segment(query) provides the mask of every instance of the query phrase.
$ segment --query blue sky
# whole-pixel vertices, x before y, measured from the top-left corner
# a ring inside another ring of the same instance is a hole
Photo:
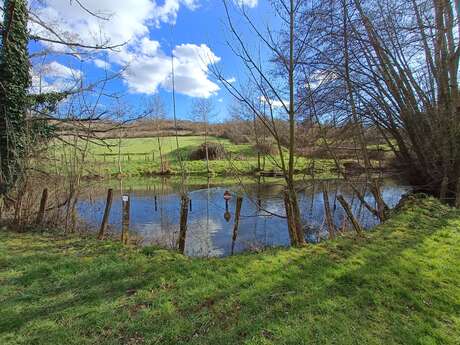
[[[244,69],[240,61],[229,48],[226,41],[232,38],[227,29],[224,8],[221,0],[81,0],[85,8],[105,19],[99,19],[90,15],[75,3],[68,0],[29,0],[32,11],[45,23],[54,27],[63,36],[75,41],[92,43],[109,42],[113,44],[127,42],[125,46],[111,52],[102,52],[88,56],[68,57],[69,50],[60,45],[49,43],[31,44],[31,51],[40,51],[45,48],[52,53],[33,60],[33,79],[35,92],[70,88],[79,80],[86,82],[99,79],[106,73],[115,73],[126,67],[119,79],[110,83],[107,90],[123,94],[123,102],[135,113],[151,96],[160,95],[170,113],[172,108],[171,81],[171,54],[175,55],[177,102],[177,113],[179,118],[189,118],[193,100],[199,98],[212,98],[219,113],[218,121],[226,118],[228,105],[232,100],[223,87],[209,72],[211,65],[217,66],[229,78],[244,83]],[[232,5],[241,1],[246,2],[248,12],[258,24],[274,26],[277,21],[265,0],[228,0]],[[43,36],[52,37],[37,21],[31,23],[31,30]],[[239,26],[244,32],[245,24],[236,10],[231,12]],[[253,48],[257,45],[253,36],[245,34],[246,41]]]

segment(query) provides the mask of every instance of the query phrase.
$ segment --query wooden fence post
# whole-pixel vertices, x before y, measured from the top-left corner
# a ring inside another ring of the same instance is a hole
[[[113,197],[113,190],[112,188],[108,189],[106,204],[104,212],[102,221],[98,235],[98,239],[101,240],[104,238],[111,209]]]
[[[358,234],[358,235],[363,236],[363,231],[359,223],[354,216],[349,205],[342,195],[337,195],[337,200],[339,201],[346,213],[347,217],[353,226],[353,227]]]
[[[183,254],[185,250],[185,245],[187,228],[187,224],[188,214],[189,204],[188,197],[184,194],[181,198],[180,219],[180,223],[179,244],[179,252]]]
[[[234,250],[234,246],[238,235],[239,223],[241,210],[243,199],[242,197],[238,196],[236,202],[235,218],[233,231],[232,240],[232,244],[231,253],[233,256]]]
[[[129,234],[130,212],[130,197],[127,195],[123,195],[122,198],[122,229],[121,240],[123,244],[128,244],[129,240]]]
[[[42,194],[39,209],[36,220],[36,225],[41,225],[43,221],[45,213],[47,201],[48,199],[48,189],[46,188],[44,188]]]

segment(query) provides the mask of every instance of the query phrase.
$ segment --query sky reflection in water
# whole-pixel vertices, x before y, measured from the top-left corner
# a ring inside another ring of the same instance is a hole
[[[231,255],[233,246],[234,253],[276,246],[289,246],[289,241],[286,220],[272,214],[284,215],[284,204],[282,198],[282,185],[270,183],[248,184],[242,188],[238,185],[221,187],[194,186],[189,188],[189,196],[191,200],[185,250],[186,255],[203,257]],[[155,244],[168,248],[176,248],[179,229],[179,215],[180,197],[174,187],[164,181],[152,180],[151,186],[147,180],[143,188],[131,188],[125,184],[125,193],[131,196],[131,220],[130,231],[142,238],[144,244]],[[311,183],[304,186],[303,191],[299,193],[299,201],[303,221],[306,225],[306,239],[311,243],[327,238],[327,231],[324,221],[324,210],[322,188],[319,183]],[[341,193],[351,204],[354,212],[364,227],[369,229],[378,224],[378,220],[354,197],[351,188],[342,181],[328,181],[328,186],[330,202],[336,226],[342,225],[344,220],[344,212],[334,196]],[[106,198],[103,192],[90,192],[78,204],[79,215],[90,227],[97,228],[102,218]],[[392,207],[397,204],[402,195],[410,189],[392,181],[385,181],[382,191],[384,200]],[[114,190],[114,200],[109,221],[109,232],[118,233],[121,228],[121,190]],[[244,197],[237,239],[232,243],[236,197],[237,191]],[[234,195],[228,203],[228,210],[231,216],[228,222],[225,218],[226,206],[223,196],[227,189]],[[369,203],[374,204],[373,198],[366,191],[365,196]]]

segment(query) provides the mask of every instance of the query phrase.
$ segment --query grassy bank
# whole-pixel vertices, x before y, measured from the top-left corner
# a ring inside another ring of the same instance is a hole
[[[129,176],[152,175],[159,174],[161,170],[160,157],[160,147],[158,143],[158,138],[123,138],[121,142],[120,155],[122,173]],[[179,150],[177,150],[176,137],[160,137],[162,157],[172,175],[180,173],[179,154],[184,163],[184,167],[189,175],[200,175],[207,174],[206,160],[190,160],[190,154],[204,143],[204,136],[179,136]],[[243,175],[253,174],[258,168],[258,154],[250,144],[234,144],[225,138],[210,137],[208,141],[222,144],[227,154],[225,159],[209,161],[210,171],[216,175],[234,175],[236,171]],[[104,145],[90,143],[86,155],[85,173],[89,175],[114,175],[119,172],[118,139],[108,139]],[[58,170],[67,165],[62,163],[69,159],[69,152],[73,150],[70,146],[64,147],[59,143],[55,149],[50,149],[49,155],[57,164]],[[329,177],[336,176],[330,172],[334,167],[333,161],[326,159],[317,159],[314,167],[318,176]],[[277,164],[268,155],[265,159],[261,157],[261,169],[268,172],[273,171],[280,171],[279,164],[279,157]],[[296,160],[296,168],[300,174],[310,167],[311,160],[300,157]],[[50,169],[49,164],[45,169]]]
[[[52,235],[0,233],[0,344],[310,344],[453,344],[460,344],[460,213],[429,199],[406,206],[404,211],[363,239],[348,237],[302,249],[276,250],[221,259],[190,259],[165,250],[126,248],[111,242],[97,242],[91,239],[57,237]]]

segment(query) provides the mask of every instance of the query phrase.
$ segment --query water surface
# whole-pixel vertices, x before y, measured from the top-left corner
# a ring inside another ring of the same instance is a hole
[[[188,194],[190,199],[188,225],[185,248],[185,255],[202,257],[215,256],[225,256],[240,252],[278,246],[288,246],[290,242],[288,234],[282,195],[283,189],[282,181],[277,180],[263,181],[259,179],[257,182],[237,183],[230,185],[213,184],[213,180],[187,186]],[[85,196],[78,204],[79,217],[93,230],[99,226],[104,209],[106,197],[105,192],[108,187],[114,187],[114,200],[109,220],[109,232],[118,234],[121,230],[121,195],[129,195],[131,203],[130,224],[130,232],[140,239],[143,244],[155,244],[167,248],[176,248],[179,231],[179,213],[180,205],[179,184],[174,180],[151,178],[134,181],[113,181],[106,186],[88,186]],[[365,229],[370,229],[378,224],[378,220],[356,198],[350,185],[340,180],[298,182],[300,208],[307,242],[317,242],[326,239],[328,234],[324,219],[324,209],[322,187],[327,188],[334,220],[336,226],[344,229],[348,227],[343,209],[335,198],[341,193],[351,205],[354,213]],[[385,180],[382,189],[383,198],[391,208],[395,206],[402,195],[411,188],[391,180]],[[236,195],[241,195],[243,199],[241,215],[237,238],[233,241]],[[367,201],[373,205],[374,201],[364,183],[355,183],[364,195]],[[227,205],[223,197],[225,191],[229,191],[233,196]]]

